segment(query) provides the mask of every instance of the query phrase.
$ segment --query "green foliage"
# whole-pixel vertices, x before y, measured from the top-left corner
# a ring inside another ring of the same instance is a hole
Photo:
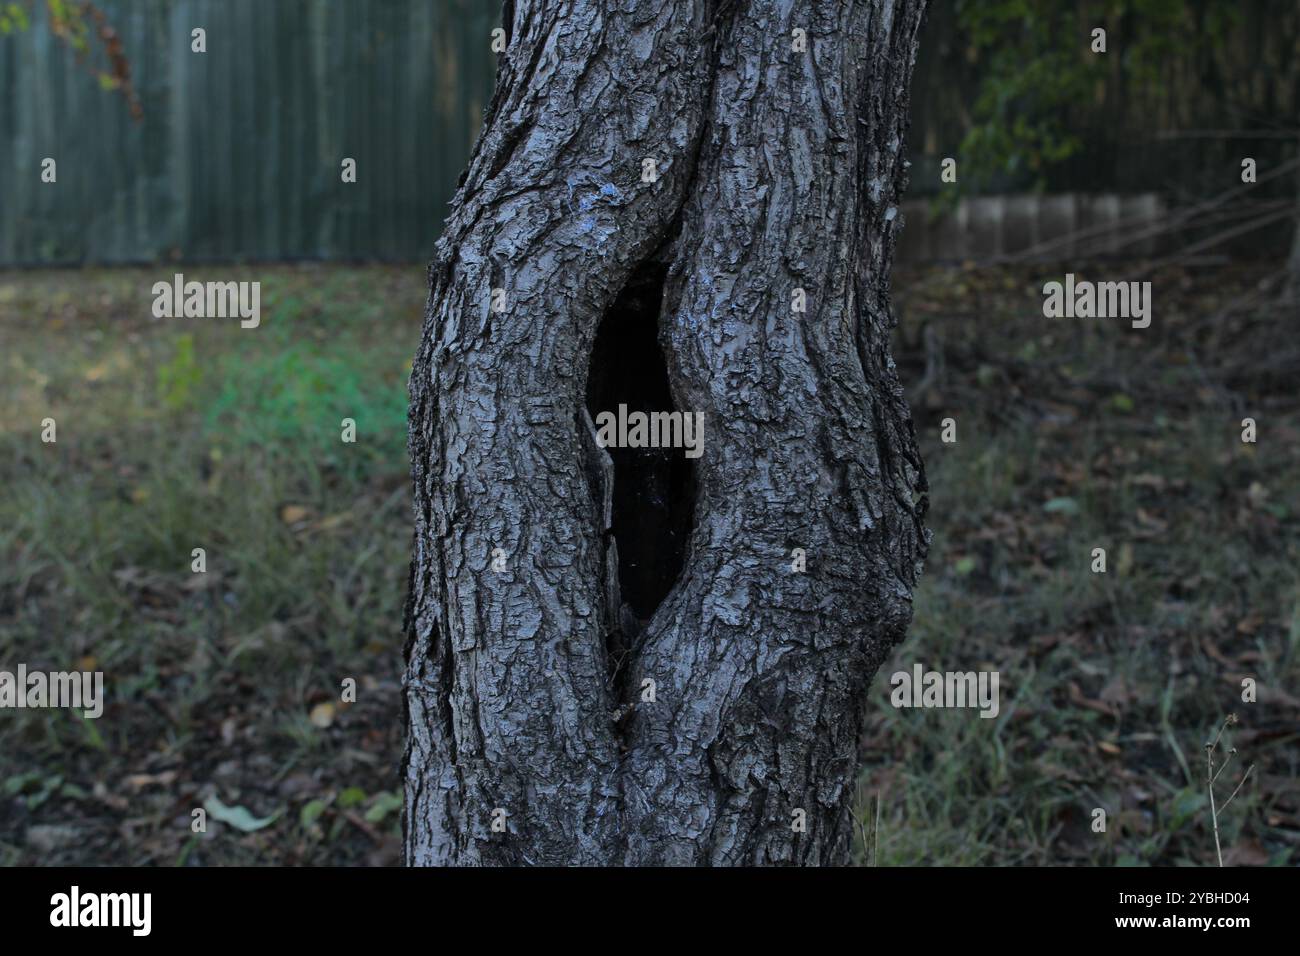
[[[144,114],[131,80],[131,67],[120,38],[100,8],[87,0],[45,0],[46,24],[51,34],[75,52],[78,63],[86,66],[95,77],[101,90],[121,93],[133,118],[138,121]],[[27,30],[32,22],[28,10],[34,0],[4,2],[0,1],[0,37]],[[91,64],[92,40],[97,40],[100,52],[107,65],[107,70]]]
[[[46,775],[38,771],[28,771],[6,778],[0,786],[0,794],[9,799],[20,798],[28,810],[38,809],[52,797],[58,796],[77,800],[84,799],[87,795],[84,788],[65,782],[63,774]]]
[[[89,25],[87,21],[87,5],[83,3],[68,2],[68,0],[47,0],[46,4],[49,15],[50,30],[64,40],[79,54],[85,54],[89,49]]]
[[[208,798],[205,807],[208,813],[214,820],[225,823],[243,832],[255,832],[270,825],[280,816],[280,812],[261,818],[256,817],[246,808],[242,806],[226,806],[215,794]]]
[[[1210,47],[1223,43],[1241,16],[1235,0],[1098,0],[1071,5],[1054,0],[958,0],[956,11],[959,33],[967,40],[966,59],[978,65],[979,83],[969,129],[962,143],[963,185],[979,188],[1001,173],[1044,189],[1047,170],[1076,154],[1083,145],[1077,118],[1085,109],[1106,109],[1108,87],[1120,88],[1131,115],[1140,115],[1146,98],[1160,94],[1171,64],[1193,62]],[[1091,32],[1096,26],[1107,29],[1107,53],[1091,52]]]
[[[256,446],[279,456],[300,454],[341,469],[367,456],[382,456],[386,461],[402,454],[405,433],[406,399],[404,382],[379,376],[371,365],[356,361],[350,348],[323,351],[310,342],[295,341],[279,350],[227,358],[220,373],[221,389],[205,410],[208,431],[222,434],[238,448]],[[359,434],[367,437],[352,446],[341,442],[341,420],[354,418]]]
[[[356,806],[362,803],[366,800],[367,796],[363,789],[354,786],[347,788],[340,793],[338,800],[338,804],[341,809],[348,809]]]
[[[398,790],[379,793],[370,808],[366,812],[364,816],[366,822],[374,824],[382,822],[387,816],[400,810],[404,802],[402,793]]]
[[[157,370],[157,388],[159,399],[165,408],[171,411],[180,411],[190,404],[193,392],[202,377],[201,370],[194,357],[194,338],[192,334],[184,334],[177,337],[174,354],[171,360],[159,366]]]
[[[31,25],[27,13],[22,4],[15,2],[10,2],[0,6],[0,35],[9,35],[10,33],[24,31]]]
[[[328,807],[327,801],[317,799],[308,802],[300,810],[300,825],[305,829],[310,829],[323,814]]]

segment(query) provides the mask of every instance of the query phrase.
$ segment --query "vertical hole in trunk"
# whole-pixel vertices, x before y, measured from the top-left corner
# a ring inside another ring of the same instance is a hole
[[[614,463],[612,532],[618,547],[623,630],[628,639],[638,633],[668,593],[682,569],[693,516],[694,494],[691,462],[683,448],[621,447],[611,443],[606,449]],[[653,262],[638,267],[601,321],[593,347],[586,395],[588,410],[599,427],[601,413],[620,414],[620,404],[628,413],[674,412],[666,363],[658,341],[658,321],[667,267]]]

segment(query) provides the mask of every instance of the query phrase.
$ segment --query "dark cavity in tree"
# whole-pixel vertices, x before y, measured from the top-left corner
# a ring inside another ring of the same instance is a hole
[[[623,448],[607,447],[614,466],[612,534],[618,546],[620,596],[636,619],[634,631],[647,621],[671,589],[681,572],[692,523],[694,496],[691,462],[681,448]],[[600,322],[593,347],[587,386],[587,406],[594,422],[601,412],[618,413],[619,404],[626,405],[629,413],[674,411],[667,366],[657,335],[666,267],[651,261],[635,270]]]

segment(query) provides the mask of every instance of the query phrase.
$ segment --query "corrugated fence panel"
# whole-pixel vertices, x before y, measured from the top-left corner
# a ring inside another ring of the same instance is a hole
[[[99,5],[122,38],[145,117],[133,122],[122,95],[101,90],[95,78],[48,29],[42,3],[29,30],[0,39],[0,265],[225,259],[344,258],[424,259],[429,256],[490,96],[496,62],[489,45],[499,8],[483,0],[103,0]],[[48,156],[57,162],[57,184],[41,184],[41,162]],[[207,53],[191,52],[191,30],[206,29]],[[357,160],[357,183],[341,182],[343,159]]]
[[[903,202],[904,227],[898,253],[900,263],[951,260],[985,261],[1005,255],[1059,261],[1076,255],[1089,258],[1149,256],[1168,252],[1187,241],[1178,230],[1161,229],[1168,211],[1161,196],[1152,193],[1129,196],[1061,193],[1052,195],[1029,194],[962,198],[953,209],[936,216],[927,200],[914,199]]]

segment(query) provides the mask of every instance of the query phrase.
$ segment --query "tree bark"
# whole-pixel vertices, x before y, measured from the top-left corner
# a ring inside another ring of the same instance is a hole
[[[410,865],[821,864],[847,862],[851,846],[851,804],[869,680],[911,621],[911,594],[926,552],[924,472],[890,351],[889,272],[906,172],[903,152],[909,85],[925,0],[514,0],[503,11],[508,38],[489,115],[436,250],[422,340],[411,374],[409,438],[415,499],[415,537],[407,615],[406,859]],[[654,551],[613,517],[615,497],[637,480],[597,444],[587,403],[596,332],[619,334],[639,320],[626,289],[651,302],[663,358],[675,408],[705,413],[705,442],[688,487],[692,526],[677,580],[643,623],[621,595],[619,553]],[[795,571],[795,548],[806,553],[806,571]],[[807,311],[791,310],[801,288]]]

